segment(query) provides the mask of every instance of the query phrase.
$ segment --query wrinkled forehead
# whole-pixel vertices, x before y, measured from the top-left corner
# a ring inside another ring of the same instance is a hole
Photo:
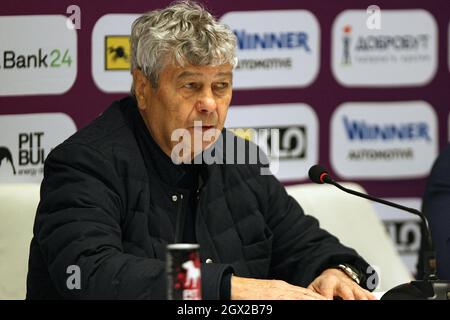
[[[233,76],[233,67],[231,64],[211,65],[199,65],[187,64],[182,66],[172,62],[170,62],[165,65],[161,71],[161,78],[168,78],[176,80],[190,79],[195,78],[223,78],[231,80]]]
[[[231,66],[231,68],[235,68],[237,64],[237,57],[230,57],[230,55],[220,50],[214,50],[202,52],[196,52],[181,50],[176,50],[180,48],[174,48],[167,52],[163,56],[163,64],[173,64],[174,66],[181,67],[199,66],[212,67]]]

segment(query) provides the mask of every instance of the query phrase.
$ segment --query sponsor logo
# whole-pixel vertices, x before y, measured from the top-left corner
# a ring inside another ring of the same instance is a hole
[[[401,220],[393,220],[383,221],[388,234],[392,240],[399,255],[411,274],[416,274],[417,270],[417,265],[421,241],[421,225],[420,221],[400,219]]]
[[[337,173],[343,177],[348,178],[374,179],[420,177],[427,175],[437,153],[437,120],[434,110],[427,103],[419,101],[411,102],[371,103],[347,103],[338,107],[332,117],[331,127],[331,157],[333,166]]]
[[[45,159],[53,148],[76,131],[75,125],[71,118],[64,114],[58,113],[48,113],[44,114],[14,115],[6,115],[0,116],[0,126],[2,129],[2,135],[0,138],[0,180],[3,182],[40,182],[43,175],[43,167]]]
[[[344,33],[343,40],[343,55],[342,64],[345,65],[350,65],[351,63],[350,50],[351,37],[351,33],[352,27],[348,25],[346,25],[343,29]]]
[[[105,36],[105,70],[130,70],[131,66],[131,49],[129,36]]]
[[[404,220],[391,220],[389,221],[385,221],[386,228],[391,238],[394,242],[399,253],[402,254],[414,253],[418,253],[420,246],[421,235],[420,226],[421,226],[420,221]]]
[[[311,50],[308,45],[308,37],[307,33],[303,32],[282,32],[276,33],[272,32],[262,33],[249,33],[244,30],[233,30],[237,38],[239,50],[249,50],[258,49],[265,50],[277,48],[279,49],[286,48],[301,48],[307,52],[310,52]]]
[[[364,51],[368,52],[373,51],[381,51],[381,52],[390,50],[390,49],[398,51],[404,50],[405,51],[412,51],[416,50],[427,49],[429,41],[430,35],[426,34],[420,34],[416,35],[397,35],[393,36],[389,35],[369,36],[364,37],[360,36],[357,40],[355,47],[355,51]],[[428,59],[431,57],[427,56],[426,58]]]
[[[318,22],[312,13],[304,10],[291,10],[287,11],[267,11],[231,12],[224,15],[220,20],[229,26],[235,34],[237,39],[237,48],[238,64],[235,71],[234,82],[234,88],[240,89],[276,87],[303,87],[309,85],[316,77],[319,67],[319,42],[320,34]],[[266,21],[271,21],[270,25]]]
[[[167,247],[167,284],[168,282],[167,292],[169,300],[200,300],[202,296],[201,275],[201,263],[198,249],[198,245],[186,246],[183,248],[178,245],[173,245]]]
[[[312,108],[308,105],[299,103],[299,104],[258,105],[248,106],[236,106],[229,109],[226,123],[226,127],[232,131],[238,136],[256,143],[264,153],[268,156],[270,163],[270,171],[282,181],[288,181],[303,180],[307,178],[307,174],[309,167],[317,162],[318,158],[318,122],[317,117]],[[275,118],[272,116],[275,114],[280,115]]]
[[[0,167],[3,163],[3,160],[5,160],[5,162],[9,162],[13,171],[14,175],[16,174],[16,170],[14,164],[14,163],[11,152],[10,151],[7,147],[4,147],[0,146]]]
[[[256,128],[229,128],[233,133],[242,138],[253,142],[260,146],[269,157],[276,157],[280,160],[295,159],[305,159],[307,151],[306,145],[307,145],[306,141],[307,135],[305,126],[290,126],[290,127]],[[275,134],[270,132],[276,130]],[[271,140],[276,139],[276,142]]]
[[[101,17],[96,23],[93,29],[92,36],[92,74],[95,83],[100,90],[110,93],[120,92],[121,93],[130,91],[132,80],[130,72],[131,60],[131,50],[129,38],[132,23],[140,16],[133,14],[108,14]]]
[[[377,124],[372,124],[365,121],[351,120],[344,116],[343,121],[347,137],[351,141],[396,141],[400,142],[405,141],[413,141],[422,140],[431,142],[429,131],[430,127],[428,123],[424,122],[416,122],[396,124],[395,123]],[[361,160],[368,159],[372,160],[381,159],[389,160],[400,159],[414,159],[414,152],[413,148],[401,148],[373,149],[364,149],[350,150],[348,156],[349,160]]]
[[[201,286],[200,282],[201,280],[200,269],[200,261],[194,259],[187,261],[182,264],[182,269],[186,270],[185,275],[185,280],[183,284],[184,289],[183,294],[183,300],[201,300],[199,287]]]
[[[57,49],[54,49],[49,52],[44,52],[42,48],[39,48],[35,54],[20,54],[12,50],[7,50],[3,51],[3,57],[2,62],[0,65],[0,69],[2,66],[4,70],[11,69],[35,69],[56,68],[60,68],[65,66],[66,64],[69,68],[72,64],[72,59],[67,48],[62,55],[61,50]]]
[[[432,15],[423,10],[383,10],[383,28],[369,28],[363,23],[366,12],[362,10],[345,10],[336,19],[333,26],[332,63],[333,72],[337,80],[342,84],[348,86],[380,86],[403,85],[422,85],[431,80],[437,70],[437,25]],[[412,25],[411,21],[418,21]]]
[[[0,30],[8,30],[8,33],[0,33],[0,42],[2,46],[0,50],[0,96],[40,94],[60,94],[66,92],[74,83],[77,70],[77,39],[75,31],[66,28],[66,17],[57,15],[37,15],[35,16],[6,16],[0,17]]]
[[[376,210],[378,215],[385,225],[386,230],[393,242],[401,258],[411,273],[415,274],[416,270],[418,255],[420,248],[421,237],[420,218],[408,215],[397,209],[388,207],[374,202],[374,207]],[[421,206],[421,198],[390,198],[386,200],[420,210]]]
[[[399,124],[393,123],[378,124],[376,123],[369,123],[364,120],[350,120],[347,116],[343,116],[343,124],[349,140],[380,140],[387,141],[391,140],[408,141],[420,140],[431,141],[429,133],[429,124],[425,122],[408,122]]]

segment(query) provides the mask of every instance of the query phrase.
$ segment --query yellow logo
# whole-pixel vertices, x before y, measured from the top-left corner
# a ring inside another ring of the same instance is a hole
[[[235,134],[237,136],[243,139],[251,141],[254,141],[256,131],[252,128],[230,128],[229,130]]]
[[[131,48],[129,38],[129,36],[111,36],[105,36],[105,70],[130,70],[131,62]]]

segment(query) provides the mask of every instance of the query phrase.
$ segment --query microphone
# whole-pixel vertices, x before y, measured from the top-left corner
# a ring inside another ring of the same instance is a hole
[[[416,280],[409,283],[397,286],[388,291],[382,296],[381,300],[414,299],[443,300],[450,299],[450,281],[438,280],[436,273],[436,258],[428,220],[424,214],[418,210],[401,205],[346,188],[333,180],[325,169],[319,165],[315,165],[310,168],[308,173],[311,181],[320,184],[331,184],[347,193],[405,211],[413,214],[419,216],[422,222],[421,235],[425,240],[424,244],[423,267],[424,280]]]

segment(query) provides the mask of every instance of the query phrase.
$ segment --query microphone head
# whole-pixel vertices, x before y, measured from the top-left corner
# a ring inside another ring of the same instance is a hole
[[[311,181],[316,183],[321,184],[328,182],[328,181],[330,178],[327,171],[321,166],[319,165],[313,165],[309,170],[308,174]]]

